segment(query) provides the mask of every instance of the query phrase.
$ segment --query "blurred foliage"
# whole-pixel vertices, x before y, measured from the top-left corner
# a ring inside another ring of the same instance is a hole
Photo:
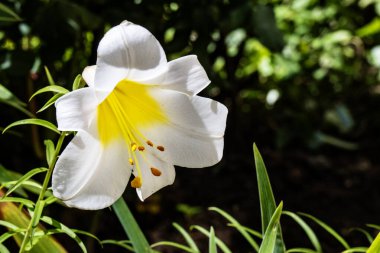
[[[325,143],[348,149],[375,147],[379,137],[372,137],[380,125],[379,120],[374,119],[379,102],[380,58],[380,47],[378,43],[380,28],[380,4],[373,0],[327,0],[323,1],[309,0],[259,0],[255,1],[243,0],[166,0],[162,1],[144,0],[125,1],[85,0],[72,1],[66,0],[4,0],[0,7],[0,82],[25,101],[30,97],[32,91],[45,85],[47,81],[43,75],[43,66],[48,66],[57,82],[67,86],[83,68],[96,62],[96,46],[106,30],[126,19],[148,28],[162,44],[171,59],[187,54],[197,54],[214,83],[207,89],[208,95],[225,103],[230,109],[230,140],[248,146],[245,140],[271,136],[269,140],[274,147],[286,147],[290,145],[315,148]],[[10,122],[20,117],[1,112],[1,118],[6,118]],[[36,105],[32,103],[29,109],[35,112]]]

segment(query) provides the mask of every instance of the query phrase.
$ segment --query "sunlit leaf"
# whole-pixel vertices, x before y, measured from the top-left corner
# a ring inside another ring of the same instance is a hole
[[[154,248],[160,246],[167,246],[176,248],[182,250],[186,252],[192,253],[196,253],[196,251],[195,251],[189,247],[181,244],[179,243],[174,242],[170,241],[160,241],[160,242],[152,244],[151,247]]]
[[[48,92],[52,92],[54,93],[63,95],[69,92],[68,90],[61,86],[57,85],[51,85],[42,88],[37,91],[31,96],[29,100],[31,100],[37,95]]]
[[[79,74],[78,74],[75,79],[73,83],[72,89],[75,90],[82,88],[85,86],[85,83],[81,75]]]
[[[303,248],[292,248],[294,249],[289,249],[285,252],[288,253],[317,253],[317,251],[311,249]]]
[[[373,242],[368,249],[367,253],[376,253],[380,252],[380,233],[378,233],[378,234]]]
[[[53,161],[54,157],[55,148],[54,143],[50,140],[45,140],[44,142],[46,149],[45,151],[47,163],[49,167]]]
[[[257,231],[252,229],[245,226],[229,223],[227,225],[235,228],[239,228],[244,230],[248,232],[248,233],[253,235],[259,238],[259,239],[263,239],[261,238],[263,237],[261,233]]]
[[[42,109],[40,109],[36,112],[39,113],[47,109],[55,103],[58,99],[59,98],[63,95],[61,94],[56,94],[50,98],[41,108]]]
[[[342,252],[343,253],[355,253],[364,252],[371,253],[368,249],[367,247],[354,247],[349,249],[348,249]],[[373,252],[374,253],[374,252],[378,253],[380,248],[378,250]]]
[[[3,131],[3,133],[7,131],[9,129],[16,126],[25,125],[31,125],[29,124],[35,125],[39,125],[51,130],[59,134],[60,134],[60,132],[55,125],[51,123],[48,121],[40,119],[23,119],[25,120],[20,120],[13,123],[7,126]]]
[[[45,73],[48,79],[49,85],[52,86],[57,86],[54,84],[56,84],[49,70],[45,65],[44,67]]]

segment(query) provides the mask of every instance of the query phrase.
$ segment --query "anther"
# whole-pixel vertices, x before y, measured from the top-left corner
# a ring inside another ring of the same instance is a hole
[[[144,151],[145,149],[143,146],[139,146],[138,149],[140,151]]]
[[[129,158],[129,161],[130,165],[134,165],[134,163],[133,159]]]
[[[147,144],[152,147],[153,147],[153,143],[149,140],[148,139]]]
[[[157,146],[157,148],[158,150],[163,152],[165,149],[163,146]]]
[[[160,176],[162,173],[160,170],[154,167],[151,167],[151,171],[154,176]]]
[[[136,188],[141,188],[142,184],[141,182],[141,178],[139,177],[135,177],[131,182],[131,187]]]
[[[136,143],[132,143],[131,146],[132,151],[135,151],[137,148],[137,144]]]

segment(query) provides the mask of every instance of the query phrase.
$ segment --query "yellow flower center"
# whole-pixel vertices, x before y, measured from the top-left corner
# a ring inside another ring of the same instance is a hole
[[[148,91],[149,86],[126,80],[121,80],[114,89],[102,103],[97,108],[97,125],[101,144],[105,146],[116,140],[123,139],[128,148],[129,160],[129,164],[136,167],[138,172],[138,176],[132,185],[135,189],[141,187],[142,181],[142,173],[135,152],[141,152],[143,158],[144,156],[143,152],[146,148],[146,144],[150,147],[154,146],[153,142],[144,137],[139,130],[143,127],[151,127],[157,124],[161,124],[167,122],[167,117],[156,100],[152,98]],[[161,146],[157,146],[158,150],[162,151],[165,149]],[[155,170],[152,175],[162,175]]]

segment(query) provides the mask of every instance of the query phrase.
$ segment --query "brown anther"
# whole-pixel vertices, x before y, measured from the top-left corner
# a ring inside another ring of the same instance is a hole
[[[141,188],[142,184],[141,179],[140,177],[135,177],[131,182],[131,187],[136,188]]]
[[[163,152],[165,149],[163,146],[157,146],[157,148],[158,150]]]
[[[145,149],[143,146],[139,146],[138,149],[140,151],[144,151]]]
[[[153,143],[149,140],[148,139],[147,144],[152,147],[153,147]]]
[[[132,151],[134,151],[138,148],[137,147],[136,143],[132,143],[131,146]]]
[[[160,176],[162,173],[160,170],[154,167],[151,167],[151,171],[154,176]]]
[[[133,159],[129,158],[129,161],[130,165],[134,165],[134,163]]]

